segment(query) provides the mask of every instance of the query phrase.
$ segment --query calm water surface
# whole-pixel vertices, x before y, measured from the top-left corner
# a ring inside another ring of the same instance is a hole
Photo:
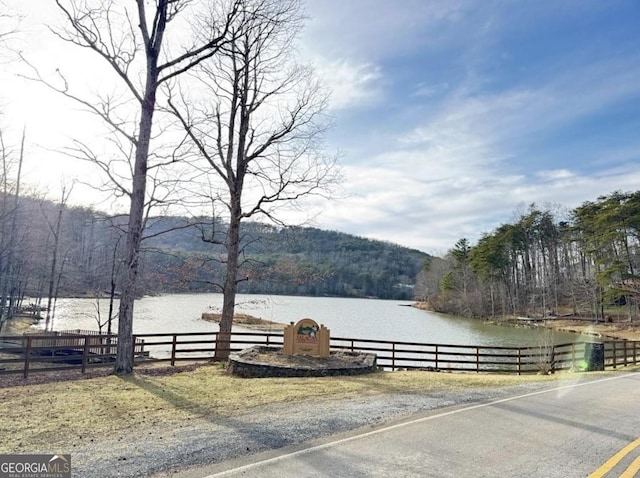
[[[329,328],[332,336],[354,338],[469,345],[497,345],[512,346],[535,345],[539,343],[542,331],[537,329],[490,325],[478,320],[467,319],[437,314],[408,307],[412,302],[366,299],[249,295],[238,295],[237,312],[245,313],[268,320],[287,323],[308,317]],[[134,333],[218,331],[217,324],[203,321],[200,317],[203,312],[219,312],[222,304],[222,294],[173,294],[157,297],[146,297],[137,301],[134,310]],[[59,299],[53,326],[56,330],[74,329],[97,329],[96,314],[96,301],[92,299]],[[566,333],[553,333],[552,339],[556,344],[577,341],[578,335]],[[104,319],[107,315],[108,301],[102,299],[99,304]],[[113,330],[117,333],[117,324],[113,324]]]

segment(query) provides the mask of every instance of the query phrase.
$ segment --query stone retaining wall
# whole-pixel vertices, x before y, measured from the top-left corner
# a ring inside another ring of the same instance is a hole
[[[333,353],[327,358],[314,358],[313,363],[309,364],[305,357],[298,359],[293,355],[286,365],[281,363],[273,364],[255,357],[259,354],[279,354],[281,349],[273,347],[256,346],[230,355],[227,370],[234,375],[247,378],[286,377],[311,377],[360,375],[378,371],[376,354],[343,352]]]

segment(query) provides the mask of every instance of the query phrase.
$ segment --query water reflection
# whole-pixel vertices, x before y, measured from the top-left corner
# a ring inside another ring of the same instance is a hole
[[[538,345],[543,335],[545,341],[551,340],[555,343],[574,342],[577,338],[576,334],[543,331],[532,328],[493,325],[482,321],[441,315],[409,307],[410,302],[365,299],[248,295],[239,295],[237,311],[272,321],[287,323],[308,317],[327,326],[334,337],[340,337],[450,344],[500,346]],[[201,313],[208,311],[219,311],[222,304],[222,294],[172,294],[158,297],[145,297],[135,303],[134,333],[193,332],[212,332],[218,330],[217,324],[201,321]],[[56,330],[75,329],[86,329],[97,330],[96,313],[97,302],[92,299],[61,299],[58,303],[54,325]],[[103,320],[107,316],[108,300],[101,300],[99,304]],[[117,323],[113,323],[113,331],[117,332]]]

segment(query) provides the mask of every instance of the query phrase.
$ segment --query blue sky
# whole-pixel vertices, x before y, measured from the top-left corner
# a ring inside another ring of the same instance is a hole
[[[462,236],[474,240],[511,219],[531,203],[570,208],[616,190],[640,190],[640,2],[636,0],[481,0],[305,0],[308,22],[300,41],[300,60],[312,64],[333,93],[329,109],[335,125],[327,137],[327,151],[340,151],[345,180],[340,199],[320,206],[324,212],[315,218],[315,226],[397,243],[442,255]],[[85,175],[77,162],[43,153],[57,141],[70,136],[88,121],[43,90],[8,77],[2,76],[10,136],[16,139],[16,125],[26,121],[32,146],[27,167],[28,180],[49,189],[51,197],[57,197],[54,173]],[[4,0],[10,8],[23,9],[23,44],[34,60],[54,69],[59,60],[83,65],[87,59],[56,49],[42,27],[54,14],[50,0]]]
[[[345,151],[346,191],[350,198],[333,204],[318,220],[319,224],[347,232],[384,239],[440,254],[463,236],[472,240],[502,224],[532,202],[573,207],[614,190],[637,190],[640,186],[640,1],[410,1],[394,2],[369,0],[342,2],[330,0],[308,2],[309,23],[303,40],[304,50],[334,90],[333,114],[336,125],[329,138],[330,146]]]

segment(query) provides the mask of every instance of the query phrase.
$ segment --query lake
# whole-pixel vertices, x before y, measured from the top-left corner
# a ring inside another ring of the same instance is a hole
[[[353,338],[467,345],[508,346],[539,345],[542,329],[493,325],[478,320],[447,316],[409,307],[412,302],[370,299],[252,295],[238,295],[236,311],[269,320],[286,323],[309,317],[329,328],[332,336]],[[134,333],[212,332],[218,330],[217,324],[201,320],[202,312],[220,312],[222,304],[222,294],[170,294],[156,297],[145,297],[137,301],[134,310]],[[95,299],[58,299],[53,328],[57,330],[76,329],[88,329],[97,330],[96,313],[97,305]],[[575,334],[547,331],[554,343],[566,343],[578,340],[579,336]],[[107,316],[108,300],[102,299],[99,304],[103,319]],[[117,324],[113,324],[113,331],[117,333]],[[234,326],[234,330],[241,331],[240,327]]]

